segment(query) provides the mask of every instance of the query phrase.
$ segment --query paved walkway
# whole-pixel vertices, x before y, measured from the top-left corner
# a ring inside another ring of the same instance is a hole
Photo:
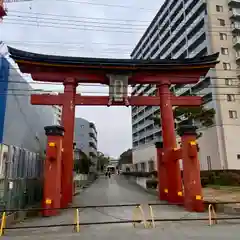
[[[62,240],[64,239],[75,240],[73,239],[90,240],[94,239],[103,240],[111,240],[115,238],[116,240],[129,239],[133,240],[150,238],[153,239],[177,239],[181,240],[192,239],[239,239],[239,232],[240,220],[237,222],[221,222],[217,225],[209,227],[207,221],[181,222],[158,222],[155,229],[145,229],[140,225],[135,228],[130,224],[97,225],[91,226],[81,226],[81,233],[74,233],[73,227],[61,227],[43,228],[29,229],[7,230],[6,235],[3,239],[32,239],[36,240],[41,239],[49,240],[56,239]],[[120,175],[109,179],[102,177],[96,181],[93,185],[78,196],[75,197],[73,205],[97,205],[110,204],[139,203],[143,204],[146,203],[157,202],[156,197],[147,193],[138,186],[130,183]],[[132,215],[133,207],[116,207],[112,208],[100,208],[80,210],[80,222],[86,222],[117,221],[128,219],[132,219]],[[174,206],[154,206],[154,212],[155,218],[176,218],[180,219],[193,218],[203,218],[207,217],[207,213],[199,214],[186,212],[182,208]],[[62,211],[58,217],[44,218],[37,218],[25,221],[16,226],[34,226],[56,224],[70,224],[74,222],[74,209]]]

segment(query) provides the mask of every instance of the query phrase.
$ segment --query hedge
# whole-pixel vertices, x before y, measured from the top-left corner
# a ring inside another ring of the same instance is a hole
[[[158,178],[157,177],[157,171],[154,171],[150,172],[123,172],[122,174],[126,176],[139,177],[147,178],[152,177]]]
[[[240,170],[214,170],[210,171],[201,171],[200,173],[202,186],[204,187],[207,185],[213,185],[232,186],[240,186]],[[124,172],[123,175],[128,176],[138,177],[151,178],[157,178],[157,171],[154,171],[150,172]]]
[[[149,189],[156,189],[158,185],[158,181],[155,179],[148,179],[146,182],[146,187]]]

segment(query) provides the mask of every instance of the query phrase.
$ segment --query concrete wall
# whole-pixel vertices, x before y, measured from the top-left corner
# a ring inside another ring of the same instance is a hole
[[[146,166],[145,171],[147,172],[149,169],[148,161],[154,161],[155,168],[156,170],[157,162],[157,154],[156,149],[154,144],[150,144],[148,145],[144,145],[135,149],[133,149],[133,165],[138,164],[138,168],[140,169],[140,167],[141,163],[145,163]]]
[[[19,147],[28,149],[29,151],[36,152],[45,150],[46,139],[44,129],[45,126],[53,124],[53,108],[50,106],[35,106],[31,105],[30,100],[30,95],[32,88],[8,62],[5,58],[0,58],[1,65],[0,66],[0,71],[3,77],[3,72],[5,72],[4,77],[0,80],[4,80],[4,82],[6,91],[2,97],[0,111],[2,112],[0,117],[2,124],[0,127],[1,144],[2,143],[9,145],[14,145]],[[5,74],[8,72],[9,67],[9,74]],[[6,104],[4,107],[4,100]]]

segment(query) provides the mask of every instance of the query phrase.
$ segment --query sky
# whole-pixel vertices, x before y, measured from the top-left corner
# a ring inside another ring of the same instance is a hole
[[[33,0],[29,2],[11,3],[6,4],[8,10],[8,14],[0,25],[0,41],[4,41],[6,44],[16,48],[38,53],[68,56],[91,57],[122,58],[130,58],[130,54],[149,24],[156,14],[164,0],[161,0],[93,0]],[[76,117],[81,117],[94,122],[98,131],[98,149],[104,153],[116,158],[124,151],[132,147],[131,108],[123,107],[76,107]],[[79,86],[77,91],[85,95],[107,95],[108,91],[107,87],[97,85],[95,86]],[[47,91],[63,91],[62,86],[35,83],[31,86],[38,89],[43,89]]]

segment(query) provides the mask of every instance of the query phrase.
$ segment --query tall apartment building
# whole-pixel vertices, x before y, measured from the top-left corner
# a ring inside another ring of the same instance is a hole
[[[83,152],[89,157],[92,158],[93,161],[96,160],[97,152],[97,131],[94,123],[88,121],[82,118],[75,118],[75,123],[74,140],[76,144],[76,148],[80,149]]]
[[[24,148],[32,152],[43,152],[46,148],[46,137],[44,129],[45,126],[53,124],[54,114],[53,110],[51,106],[37,106],[31,105],[29,93],[33,90],[29,83],[28,83],[8,61],[6,58],[0,56],[0,144],[13,145],[22,148]]]
[[[219,63],[215,69],[210,70],[207,76],[194,85],[185,85],[174,89],[177,96],[193,93],[202,96],[205,108],[214,108],[216,113],[214,126],[207,129],[201,129],[203,136],[199,139],[200,151],[200,164],[202,169],[240,169],[240,146],[237,136],[240,135],[240,108],[239,85],[240,69],[237,64],[240,64],[240,0],[166,0],[140,40],[132,52],[131,57],[134,59],[146,59],[153,58],[168,59],[200,57],[218,52],[220,52]],[[156,161],[156,151],[153,143],[161,137],[161,128],[156,127],[151,119],[153,115],[160,114],[159,107],[132,107],[133,153],[133,162],[138,169],[147,170],[152,167]],[[133,89],[133,95],[153,95],[157,92],[155,86],[145,85],[136,85]]]
[[[54,125],[61,125],[62,110],[62,107],[57,105],[55,105],[53,106],[54,112]]]

